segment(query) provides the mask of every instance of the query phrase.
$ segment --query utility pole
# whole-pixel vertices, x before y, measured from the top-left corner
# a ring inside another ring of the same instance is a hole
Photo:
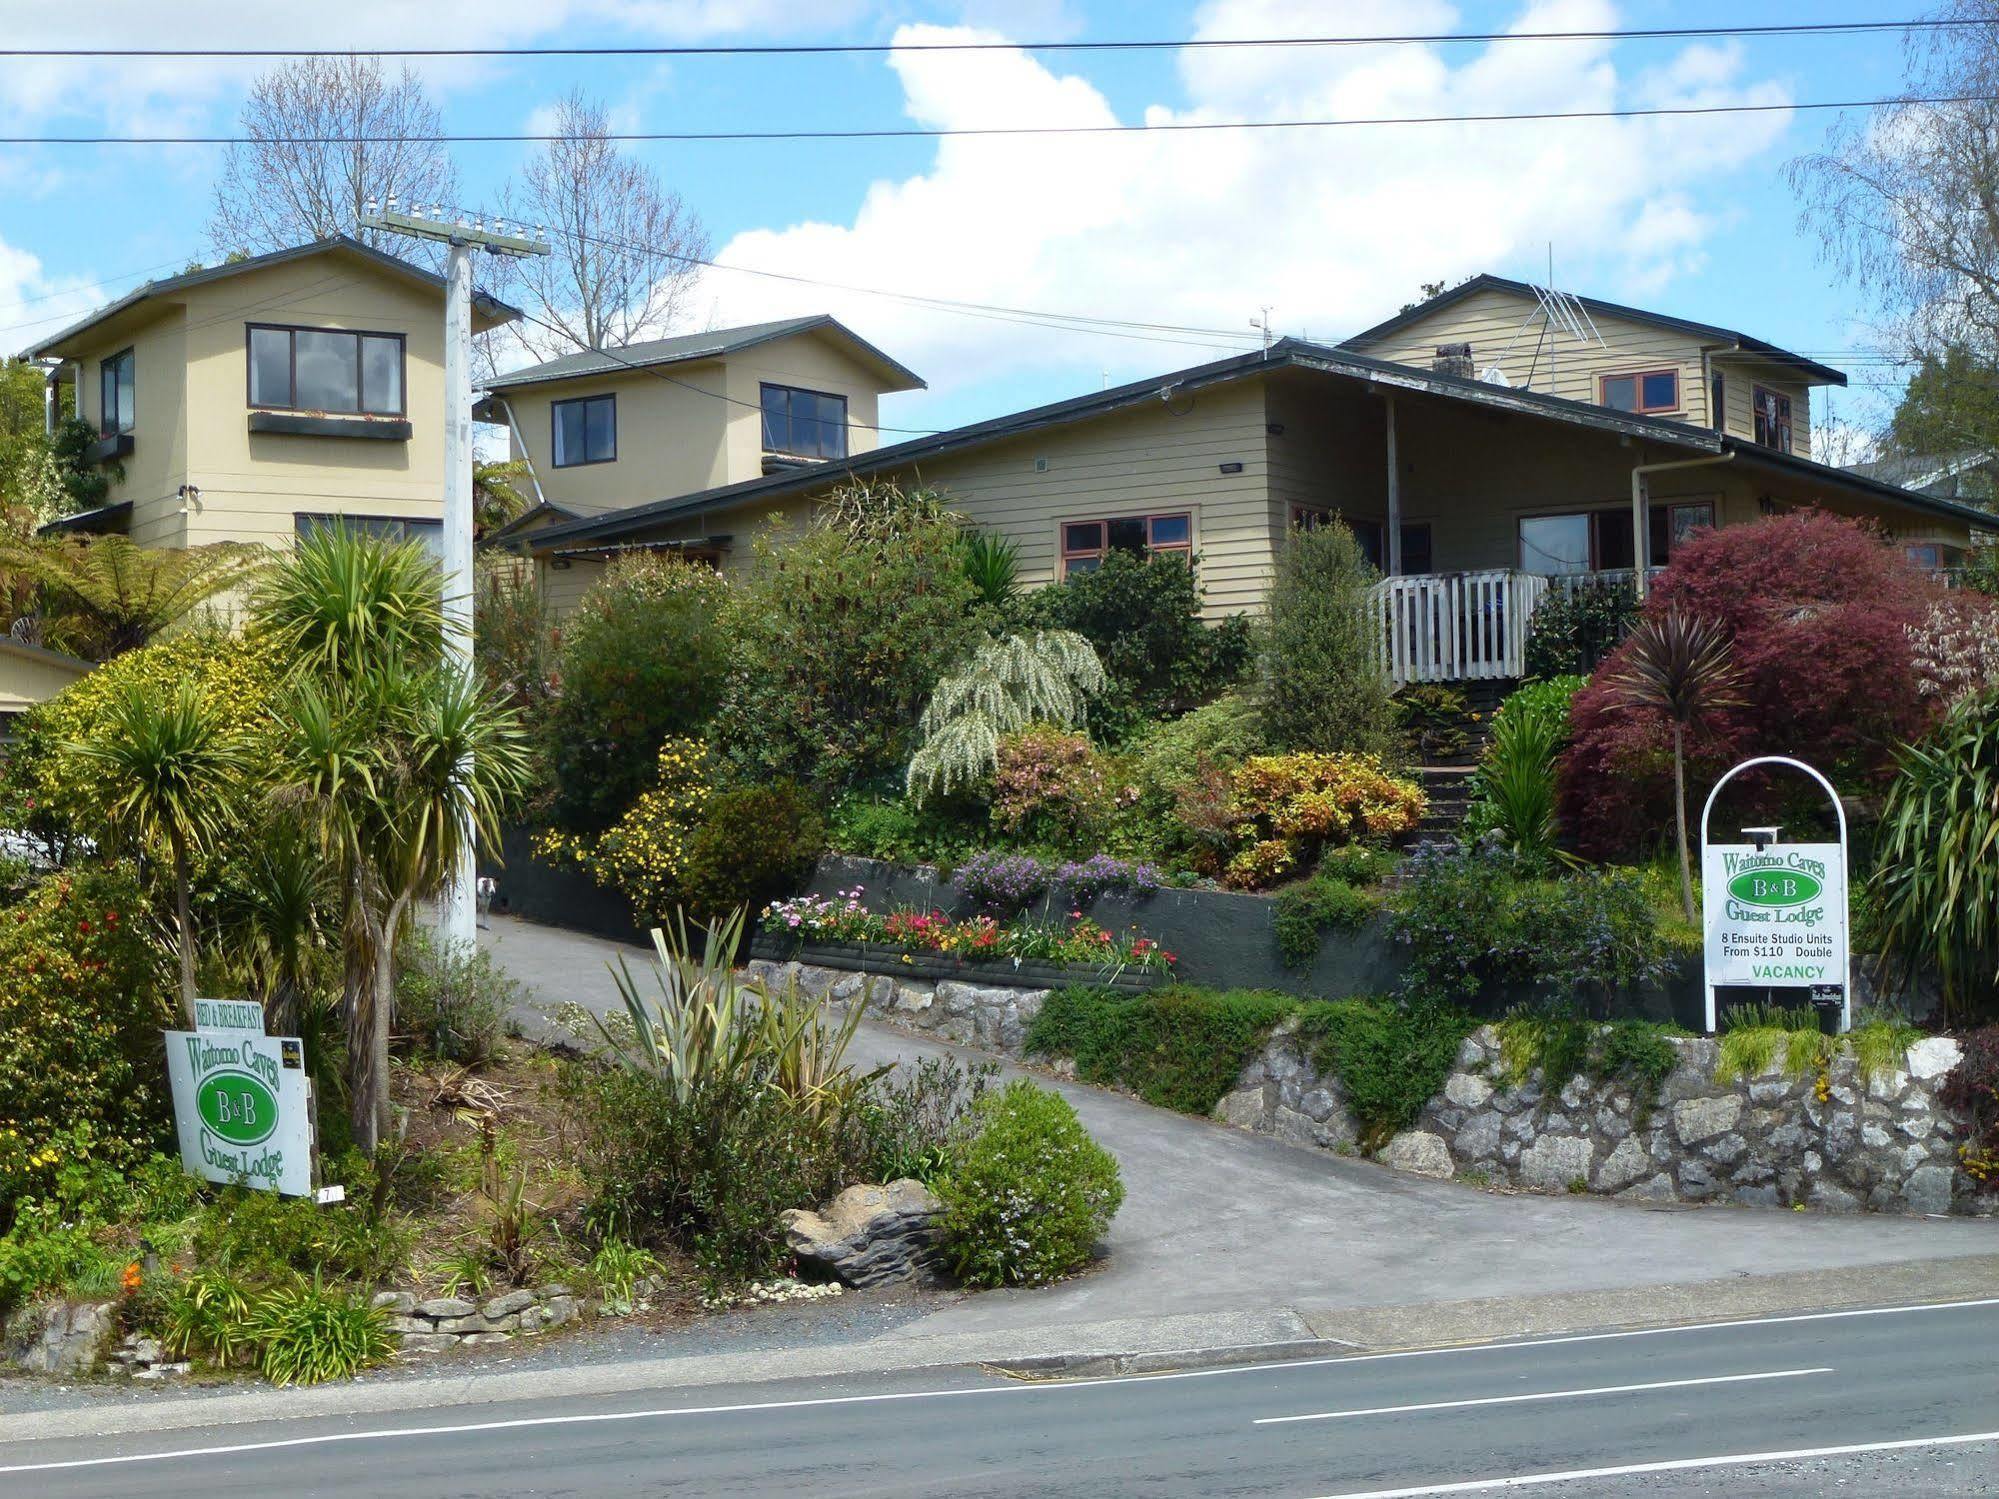
[[[445,243],[448,247],[444,333],[442,589],[447,667],[467,677],[472,672],[473,574],[471,335],[472,263],[475,250],[518,258],[549,254],[550,246],[538,237],[506,234],[497,218],[489,231],[483,219],[453,221],[422,213],[420,204],[400,213],[392,194],[382,210],[371,198],[359,226]],[[476,942],[476,857],[468,827],[458,866],[439,904],[439,934],[448,944],[469,950]],[[460,814],[469,822],[469,807]]]
[[[1270,315],[1273,308],[1269,303],[1260,306],[1260,317],[1249,320],[1249,326],[1260,330],[1263,351],[1268,352],[1272,341],[1271,322]]]

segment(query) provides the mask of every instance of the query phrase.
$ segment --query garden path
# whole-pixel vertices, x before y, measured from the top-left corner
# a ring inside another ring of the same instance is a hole
[[[1155,1108],[1109,1090],[1042,1077],[1071,1100],[1088,1131],[1119,1158],[1128,1195],[1107,1237],[1108,1259],[1098,1270],[1051,1289],[989,1293],[934,1311],[903,1333],[938,1335],[1155,1319],[1190,1314],[1288,1312],[1315,1332],[1335,1336],[1370,1309],[1495,1298],[1514,1300],[1783,1275],[1826,1297],[1800,1304],[1827,1305],[1890,1294],[1885,1266],[1999,1253],[1999,1221],[1936,1221],[1724,1207],[1657,1206],[1589,1198],[1501,1194],[1417,1177]],[[621,1005],[607,965],[623,952],[637,971],[648,951],[595,937],[495,915],[479,940],[534,994],[524,1024],[569,999],[601,1014]],[[981,1055],[868,1022],[856,1036],[855,1058],[869,1066],[949,1052],[971,1060]],[[1705,1316],[1695,1296],[1687,1314]]]

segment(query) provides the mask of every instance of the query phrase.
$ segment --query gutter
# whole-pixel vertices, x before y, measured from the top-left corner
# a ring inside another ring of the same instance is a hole
[[[1634,595],[1641,604],[1648,592],[1649,546],[1648,476],[1657,473],[1724,464],[1733,461],[1736,454],[1732,451],[1711,457],[1634,465],[1631,471],[1631,495],[1634,530]]]

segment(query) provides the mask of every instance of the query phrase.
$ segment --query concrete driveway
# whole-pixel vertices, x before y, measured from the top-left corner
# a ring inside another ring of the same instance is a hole
[[[1654,1206],[1589,1198],[1510,1195],[1420,1178],[1150,1107],[1109,1090],[1041,1078],[1071,1100],[1090,1133],[1118,1157],[1128,1195],[1108,1235],[1109,1259],[1101,1269],[1051,1289],[986,1294],[936,1312],[906,1331],[938,1334],[1228,1313],[1257,1318],[1282,1308],[1312,1332],[1335,1337],[1365,1309],[1494,1298],[1519,1299],[1776,1276],[1803,1287],[1802,1305],[1832,1305],[1893,1295],[1885,1267],[1999,1253],[1999,1221],[1938,1221],[1723,1207]],[[642,978],[648,951],[496,915],[480,941],[533,992],[542,1012],[570,999],[602,1014],[620,1005],[608,966],[622,952]],[[869,1022],[862,1027],[855,1050],[866,1065],[944,1053],[980,1057]],[[1999,1291],[1988,1264],[1973,1278]],[[1704,1315],[1697,1296],[1683,1310]]]

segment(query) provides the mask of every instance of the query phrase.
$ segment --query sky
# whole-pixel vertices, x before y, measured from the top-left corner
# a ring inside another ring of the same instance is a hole
[[[1782,108],[1755,115],[1017,138],[633,145],[702,220],[721,267],[703,274],[685,330],[826,310],[925,377],[930,388],[884,400],[885,440],[958,424],[1254,348],[1265,306],[1273,330],[1332,342],[1395,312],[1426,283],[1494,271],[1570,290],[1737,328],[1852,371],[1853,388],[1832,397],[1839,420],[1875,426],[1892,406],[1892,376],[1852,356],[1880,346],[1865,298],[1822,261],[1783,176],[1786,162],[1821,145],[1834,115]],[[1823,0],[1808,9],[1748,0],[1362,0],[518,0],[342,0],[341,4],[0,0],[4,46],[397,47],[811,42],[896,44],[888,55],[424,60],[415,63],[453,132],[522,132],[576,86],[605,102],[615,122],[644,131],[1003,126],[1440,115],[1700,103],[1792,104],[1883,96],[1901,85],[1896,35],[1364,46],[1225,50],[916,52],[910,43],[1570,30],[1877,19],[1920,14],[1920,0]],[[0,349],[17,350],[143,281],[214,253],[204,236],[221,147],[0,147]],[[13,134],[229,133],[260,62],[219,60],[0,60],[0,110]],[[453,147],[468,205],[490,203],[533,147],[500,142]],[[911,296],[1153,325],[1110,335],[912,303]],[[834,284],[800,287],[758,270]]]

